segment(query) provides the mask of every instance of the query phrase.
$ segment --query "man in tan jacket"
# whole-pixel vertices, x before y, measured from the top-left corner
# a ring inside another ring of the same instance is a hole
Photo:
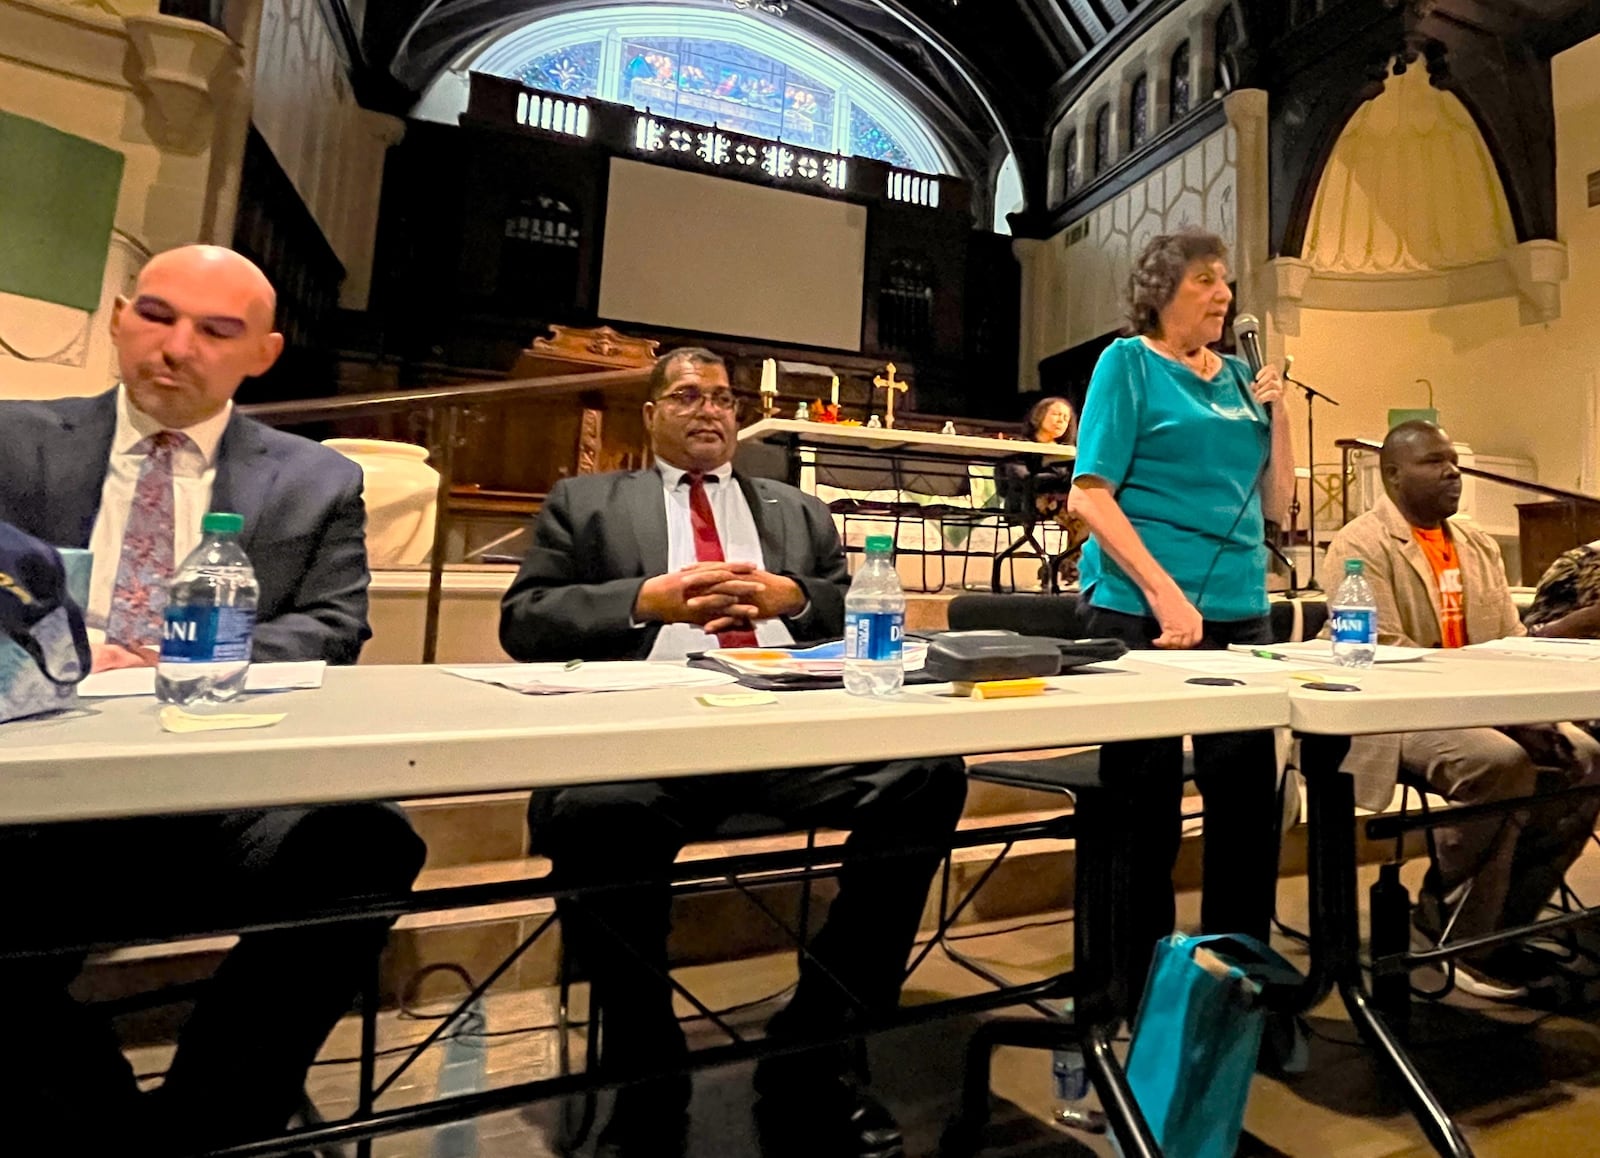
[[[1499,548],[1492,537],[1467,523],[1449,521],[1459,507],[1462,482],[1449,436],[1432,423],[1412,421],[1391,429],[1379,455],[1386,496],[1340,531],[1330,546],[1324,574],[1342,574],[1345,559],[1360,558],[1376,597],[1379,644],[1419,647],[1455,647],[1526,634],[1509,591]],[[1425,879],[1413,923],[1435,942],[1453,911],[1452,941],[1534,921],[1590,838],[1600,806],[1599,800],[1568,802],[1435,830],[1437,861]],[[1589,781],[1600,775],[1600,743],[1570,724],[1407,733],[1355,740],[1344,767],[1355,775],[1358,803],[1378,811],[1389,804],[1400,771],[1453,802],[1475,804],[1511,799]],[[1457,960],[1457,985],[1473,995],[1509,1001],[1525,995],[1528,984],[1549,973],[1550,960],[1524,950],[1502,950]]]

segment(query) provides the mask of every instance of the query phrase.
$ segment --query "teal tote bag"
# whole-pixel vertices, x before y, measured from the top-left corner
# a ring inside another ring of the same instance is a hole
[[[1231,1158],[1236,1149],[1264,1027],[1269,999],[1299,986],[1301,976],[1283,957],[1254,938],[1240,935],[1192,937],[1178,934],[1159,941],[1135,1025],[1126,1070],[1132,1091],[1166,1158]]]

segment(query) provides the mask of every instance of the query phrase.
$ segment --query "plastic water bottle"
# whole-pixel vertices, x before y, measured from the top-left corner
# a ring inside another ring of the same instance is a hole
[[[845,600],[845,656],[843,677],[846,690],[855,695],[893,695],[902,688],[904,677],[903,648],[906,601],[892,561],[893,539],[886,535],[868,536],[865,545],[865,563],[855,576]]]
[[[1093,1133],[1103,1133],[1106,1127],[1106,1120],[1103,1114],[1089,1106],[1081,1104],[1089,1092],[1090,1084],[1081,1046],[1076,1043],[1054,1050],[1052,1057],[1052,1077],[1054,1093],[1058,1105],[1055,1111],[1056,1120],[1066,1126]],[[1073,1003],[1070,998],[1063,1006],[1063,1012],[1067,1017],[1072,1017]]]
[[[1347,559],[1345,563],[1345,577],[1330,601],[1330,614],[1333,655],[1336,665],[1348,668],[1368,668],[1374,663],[1377,644],[1377,612],[1375,596],[1371,586],[1364,574],[1364,562],[1359,559]]]
[[[182,564],[170,588],[156,680],[157,696],[162,702],[187,706],[218,704],[233,700],[242,692],[248,671],[259,589],[251,563],[237,541],[244,522],[238,514],[214,512],[203,516],[201,542]]]

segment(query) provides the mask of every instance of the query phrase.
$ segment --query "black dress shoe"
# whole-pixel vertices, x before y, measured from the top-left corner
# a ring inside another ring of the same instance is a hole
[[[869,1094],[841,1080],[830,1087],[817,1086],[778,1097],[764,1096],[756,1103],[755,1114],[763,1154],[769,1158],[903,1158],[904,1148],[900,1127],[890,1112]]]
[[[596,1139],[595,1158],[679,1158],[686,1154],[689,1131],[689,1107],[692,1096],[692,1079],[686,1075],[641,1082],[618,1090],[609,1118]]]

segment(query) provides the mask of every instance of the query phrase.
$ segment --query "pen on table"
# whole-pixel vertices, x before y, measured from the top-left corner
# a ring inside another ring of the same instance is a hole
[[[583,665],[584,660],[580,658],[568,660],[564,665],[564,671],[571,671],[576,669]]]
[[[1253,656],[1265,659],[1283,661],[1289,661],[1296,658],[1289,655],[1265,649],[1254,649],[1249,653]]]

